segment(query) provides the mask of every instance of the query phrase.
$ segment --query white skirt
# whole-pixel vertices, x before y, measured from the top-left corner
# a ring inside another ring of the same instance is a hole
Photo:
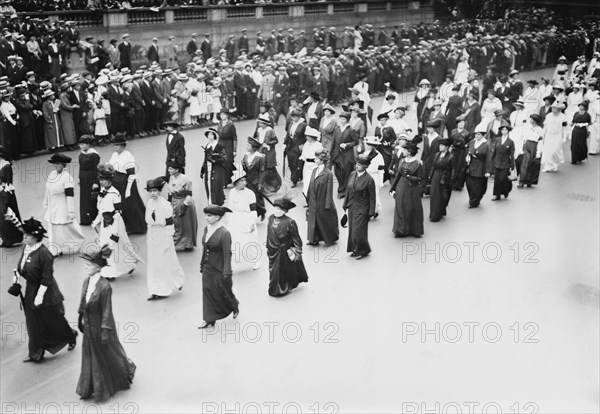
[[[64,254],[74,254],[80,251],[85,239],[82,233],[80,225],[75,220],[74,222],[63,224],[50,224],[48,236],[49,238],[49,242],[47,246],[53,255]]]
[[[174,228],[172,226],[149,226],[147,238],[148,252],[147,279],[148,292],[150,295],[167,296],[171,295],[173,291],[182,287],[185,281],[185,276],[182,268],[178,260],[174,244],[173,237]]]

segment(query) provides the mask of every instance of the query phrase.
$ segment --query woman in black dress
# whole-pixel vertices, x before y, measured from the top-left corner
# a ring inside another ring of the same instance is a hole
[[[23,234],[11,220],[4,218],[6,214],[17,219],[19,222],[21,219],[13,185],[13,176],[12,163],[5,147],[0,144],[0,247],[9,247],[22,242],[23,238]]]
[[[462,191],[465,181],[467,163],[466,165],[467,146],[470,139],[469,131],[465,127],[465,119],[461,119],[456,121],[456,128],[451,131],[450,138],[452,145],[452,154],[454,155],[456,175],[453,185],[453,190]]]
[[[571,144],[570,146],[572,159],[571,164],[578,164],[587,158],[588,151],[587,140],[592,122],[590,114],[587,112],[588,108],[588,101],[583,101],[578,106],[579,111],[574,114],[572,121],[573,128],[571,138]]]
[[[265,155],[259,152],[261,145],[255,138],[248,137],[247,152],[244,156],[242,162],[242,166],[245,172],[248,185],[248,188],[254,192],[256,197],[256,211],[261,220],[264,221],[266,212],[264,197],[262,191],[263,175],[265,171]]]
[[[270,278],[268,291],[269,295],[275,297],[284,296],[299,285],[299,283],[308,282],[308,276],[302,260],[302,240],[299,234],[296,222],[285,214],[296,205],[290,200],[286,198],[281,198],[274,201],[275,211],[269,218],[268,222],[267,237],[267,252],[269,260],[269,268]]]
[[[456,175],[455,162],[454,157],[449,151],[450,143],[450,139],[446,138],[439,141],[439,151],[435,156],[431,170],[428,179],[431,185],[430,214],[429,218],[431,222],[436,222],[442,219],[446,215],[446,211],[452,192],[452,188]]]
[[[500,200],[502,194],[506,199],[512,188],[512,182],[510,178],[510,172],[514,170],[515,166],[515,144],[508,135],[512,127],[507,124],[503,124],[500,128],[501,135],[497,139],[492,145],[492,166],[494,170],[494,179],[493,196],[492,201]]]
[[[492,151],[485,137],[486,131],[483,127],[477,127],[474,132],[474,139],[469,143],[467,153],[467,161],[468,167],[466,181],[466,185],[469,196],[469,208],[475,208],[479,206],[481,200],[487,190],[488,181],[492,168],[491,157]]]
[[[407,142],[402,146],[403,150],[403,157],[400,161],[397,169],[395,178],[390,191],[391,196],[395,198],[395,206],[393,230],[395,237],[404,237],[409,236],[420,237],[424,234],[423,223],[423,211],[421,197],[421,188],[420,183],[423,179],[423,172],[422,163],[416,157],[418,150],[417,145],[411,142]]]
[[[203,314],[204,324],[198,328],[203,329],[214,326],[216,321],[227,317],[232,313],[235,320],[239,313],[239,303],[232,291],[232,272],[231,268],[232,244],[230,232],[222,225],[221,220],[224,214],[231,211],[228,207],[210,205],[203,209],[207,223],[202,240],[203,248],[203,254],[201,264],[203,299]]]
[[[254,138],[261,143],[261,147],[260,151],[265,155],[265,171],[262,177],[262,187],[266,193],[275,193],[280,189],[282,182],[281,177],[277,171],[276,146],[278,139],[275,132],[271,126],[271,121],[268,114],[261,114],[258,119],[258,129],[256,130]]]
[[[234,164],[235,158],[237,154],[237,133],[235,125],[231,120],[229,111],[226,109],[222,109],[220,113],[220,118],[221,120],[218,125],[217,129],[219,136],[219,142],[225,150],[226,155],[225,168],[228,173],[226,184],[230,184],[234,169],[235,169]]]
[[[99,190],[97,167],[100,161],[100,157],[97,151],[90,147],[93,141],[93,137],[84,134],[79,140],[79,146],[81,150],[79,158],[80,212],[80,225],[90,225],[98,213],[97,207],[96,194]]]
[[[28,88],[22,86],[17,89],[17,99],[14,101],[19,119],[18,128],[20,144],[20,151],[25,154],[30,154],[37,150],[36,127],[34,121],[33,106],[30,100]]]
[[[22,362],[41,362],[46,351],[55,354],[67,345],[69,351],[75,348],[77,333],[69,325],[64,316],[63,296],[53,275],[53,256],[49,249],[42,243],[46,231],[40,222],[32,218],[21,223],[15,220],[15,225],[19,226],[23,232],[24,247],[18,265],[14,281],[18,282],[21,276],[27,281],[24,296],[22,300],[29,340],[29,356]]]
[[[91,254],[83,254],[85,272],[87,277],[83,284],[79,310],[78,327],[83,336],[81,372],[76,390],[77,394],[83,399],[93,398],[97,402],[105,401],[117,392],[121,390],[129,389],[134,377],[136,367],[132,360],[128,358],[119,340],[112,310],[112,289],[110,284],[101,274],[101,269],[108,265],[102,250]]]
[[[219,135],[216,129],[210,128],[204,133],[209,141],[208,145],[204,148],[205,153],[203,166],[201,168],[201,177],[204,181],[206,194],[211,204],[219,205],[223,205],[225,198],[224,189],[231,175],[231,171],[227,170],[225,165],[227,161],[227,157],[225,149],[219,142]]]

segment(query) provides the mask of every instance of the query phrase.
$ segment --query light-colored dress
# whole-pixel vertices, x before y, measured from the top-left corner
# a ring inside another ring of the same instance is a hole
[[[310,182],[312,172],[315,167],[315,163],[314,160],[316,156],[316,152],[322,151],[323,147],[321,143],[317,141],[313,142],[306,141],[303,146],[300,158],[304,162],[303,169],[303,192],[306,196],[308,193],[308,189]]]
[[[46,182],[46,188],[43,205],[46,211],[45,218],[49,225],[48,235],[49,239],[48,247],[54,256],[62,253],[71,254],[78,252],[81,248],[84,241],[84,237],[77,219],[70,218],[71,213],[74,217],[75,210],[74,201],[74,185],[72,176],[64,169],[60,174],[55,170],[50,173]]]
[[[529,120],[529,115],[524,109],[512,112],[510,116],[510,124],[513,128],[510,132],[510,137],[513,141],[515,146],[515,152],[514,156],[515,158],[522,154],[523,150],[524,138],[523,138],[525,131],[530,125]]]
[[[383,186],[384,180],[384,170],[385,163],[382,155],[377,150],[377,155],[373,158],[372,158],[370,163],[366,170],[373,179],[375,183],[376,193],[376,212],[380,212],[382,207],[381,204],[380,190]]]
[[[586,94],[586,98],[589,102],[588,112],[590,115],[592,122],[590,129],[590,134],[588,138],[589,141],[588,146],[588,154],[600,154],[600,104],[599,93],[596,91],[588,91]]]
[[[539,114],[540,104],[543,104],[543,97],[541,94],[541,89],[533,87],[527,87],[524,92],[523,100],[524,104],[524,110],[528,115],[533,114]]]
[[[257,266],[262,256],[262,248],[259,242],[256,222],[257,218],[256,207],[256,197],[254,192],[247,188],[240,190],[232,188],[229,193],[227,201],[227,207],[233,212],[225,214],[226,227],[230,231],[232,239],[232,269],[234,273],[242,272],[250,269],[252,265]]]
[[[95,123],[95,136],[108,136],[109,133],[106,122],[106,115],[104,109],[100,108],[96,108],[94,111],[93,116]]]
[[[145,216],[148,227],[147,242],[148,250],[147,281],[148,291],[149,295],[168,296],[172,294],[174,290],[179,289],[184,285],[185,277],[183,270],[178,260],[173,240],[174,228],[172,219],[173,213],[173,209],[170,203],[160,196],[156,199],[150,198],[146,206],[146,212]]]
[[[580,92],[576,93],[572,91],[567,97],[567,107],[564,112],[566,116],[570,123],[575,113],[579,111],[578,106],[583,100],[583,94]]]
[[[568,121],[566,117],[563,113],[556,114],[551,113],[546,116],[544,124],[543,135],[543,147],[541,160],[542,172],[557,171],[559,164],[564,163],[563,143],[566,141],[568,132]]]

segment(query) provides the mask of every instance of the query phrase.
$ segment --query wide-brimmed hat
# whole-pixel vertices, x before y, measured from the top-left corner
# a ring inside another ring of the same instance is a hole
[[[389,112],[390,111],[381,113],[377,116],[377,120],[380,120],[386,118],[384,119],[389,119]]]
[[[351,118],[351,114],[349,112],[345,111],[344,111],[340,113],[339,117],[348,120]]]
[[[558,101],[555,101],[551,106],[551,108],[555,109],[559,109],[561,110],[565,108],[564,104]]]
[[[208,128],[204,133],[205,137],[207,137],[208,138],[210,133],[214,134],[214,136],[218,139],[220,136],[219,131],[218,133],[217,129],[210,127],[212,128]]]
[[[214,215],[222,217],[225,213],[232,212],[229,208],[212,204],[210,204],[202,210],[206,214]]]
[[[166,162],[166,166],[172,168],[177,169],[180,171],[184,168],[184,164],[177,160],[173,159],[170,160]]]
[[[103,267],[107,266],[108,264],[107,260],[102,250],[99,250],[101,251],[90,253],[84,253],[80,255],[81,258],[98,266],[102,268]]]
[[[259,141],[252,137],[248,137],[247,140],[247,141],[252,147],[257,148],[261,147],[262,145]]]
[[[222,114],[224,114],[228,116],[231,116],[231,112],[227,109],[226,108],[222,108],[219,113]]]
[[[360,156],[358,157],[357,157],[355,162],[366,167],[367,167],[370,165],[371,161],[368,157],[364,156]]]
[[[366,136],[363,141],[365,144],[372,145],[381,145],[381,141],[378,137],[374,136]]]
[[[316,152],[315,153],[315,157],[325,162],[328,161],[329,161],[330,157],[329,156],[329,152],[325,149],[323,149]]]
[[[448,147],[452,144],[452,140],[449,138],[444,138],[439,141],[439,145],[443,145],[447,147]]]
[[[111,164],[105,163],[97,165],[97,174],[98,180],[107,180],[112,181],[114,176],[114,168]]]
[[[423,79],[419,82],[419,86],[425,85],[429,85],[431,84],[428,79],[423,78],[425,79]]]
[[[524,107],[524,103],[521,97],[520,99],[519,99],[512,104],[515,106],[519,106]]]
[[[541,126],[543,125],[543,121],[542,117],[538,114],[531,114],[530,117],[537,124],[539,125],[537,126]]]
[[[50,89],[46,89],[43,93],[41,98],[43,99],[54,96],[55,95],[54,91]]]
[[[294,204],[290,199],[283,197],[285,198],[280,198],[275,200],[273,203],[274,206],[279,207],[284,210],[288,211],[296,206],[295,202]]]
[[[304,133],[306,137],[313,137],[317,140],[320,136],[321,135],[319,131],[313,127],[307,126],[305,129],[305,133]]]
[[[327,111],[326,110],[331,112],[331,114],[335,114],[335,109],[328,103],[323,106],[323,111]]]
[[[321,99],[319,93],[315,91],[314,91],[310,93],[310,97],[315,100],[319,101]]]
[[[94,137],[90,135],[83,135],[79,138],[78,143],[89,144],[93,143],[94,139]]]
[[[167,127],[168,126],[175,128],[179,128],[181,125],[178,121],[174,120],[168,120],[163,123],[163,126]]]
[[[402,148],[408,149],[410,151],[418,151],[418,147],[416,143],[409,141],[406,142],[406,143],[402,145]]]
[[[52,155],[52,156],[48,161],[49,163],[54,164],[66,164],[70,163],[72,159],[68,156],[61,153],[56,153]]]
[[[550,103],[551,104],[556,101],[556,99],[553,95],[549,95],[543,98],[544,101],[549,101]]]
[[[426,127],[438,128],[442,125],[442,121],[439,119],[435,119],[427,123]]]
[[[505,113],[503,109],[497,109],[499,110],[495,110],[494,113],[495,116],[503,116]]]
[[[127,141],[126,137],[125,135],[121,133],[117,133],[113,139],[112,142],[113,145],[126,145]]]
[[[47,232],[43,226],[41,222],[32,217],[31,218],[23,222],[21,228],[24,233],[33,235],[39,239],[43,238]]]
[[[161,191],[165,183],[165,181],[163,177],[159,177],[157,178],[148,180],[145,189],[148,191],[155,189]]]
[[[513,70],[509,72],[509,76],[513,76],[513,75],[521,73],[518,70],[514,69]]]

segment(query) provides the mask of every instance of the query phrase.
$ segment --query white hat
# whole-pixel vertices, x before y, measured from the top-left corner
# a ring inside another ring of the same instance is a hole
[[[101,75],[96,79],[95,83],[97,86],[101,86],[106,84],[108,81],[108,77],[105,75]]]
[[[307,126],[305,129],[305,136],[308,137],[313,137],[317,139],[319,139],[321,135],[319,131],[313,127]]]
[[[259,114],[258,120],[259,122],[263,122],[270,126],[271,122],[271,119],[268,113],[264,113],[260,115]]]
[[[419,86],[424,85],[430,85],[430,83],[427,79],[423,79],[419,82]]]

